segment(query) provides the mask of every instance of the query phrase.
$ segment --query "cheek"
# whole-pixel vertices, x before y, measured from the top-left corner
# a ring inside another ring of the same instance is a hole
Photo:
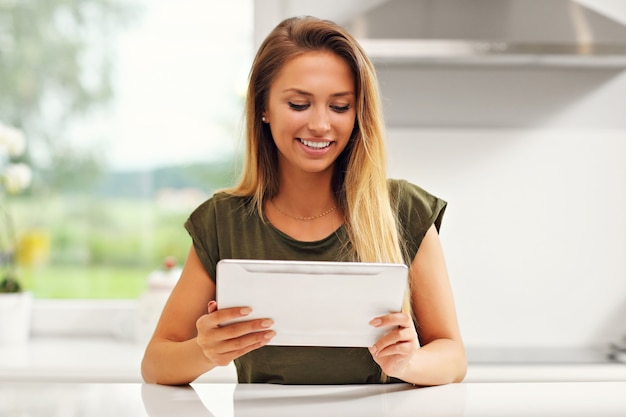
[[[276,121],[270,124],[270,128],[273,140],[275,144],[278,148],[284,148],[291,145],[295,137],[297,137],[299,130],[298,125],[293,119],[289,119],[281,118],[280,121]]]
[[[345,139],[349,139],[354,129],[355,125],[355,118],[347,118],[343,119],[340,125],[340,131],[341,137]]]
[[[272,132],[278,135],[285,135],[292,136],[299,129],[304,125],[306,125],[306,120],[304,120],[303,116],[297,113],[295,114],[286,114],[274,121],[271,126]]]

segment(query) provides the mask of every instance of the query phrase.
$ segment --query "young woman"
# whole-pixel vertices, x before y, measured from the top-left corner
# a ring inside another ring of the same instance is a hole
[[[193,241],[181,276],[165,307],[141,364],[144,381],[165,384],[186,384],[215,367],[235,362],[239,382],[266,382],[292,384],[333,384],[395,382],[402,381],[419,385],[434,385],[462,381],[466,371],[466,360],[438,232],[446,203],[411,183],[386,178],[385,136],[375,69],[355,40],[335,23],[310,17],[297,17],[280,22],[260,46],[251,69],[246,105],[247,160],[238,186],[215,194],[192,213],[185,225]],[[216,265],[220,258],[379,262],[408,264],[410,273],[410,310],[368,319],[371,326],[394,326],[370,348],[266,346],[275,334],[271,319],[258,319],[222,326],[227,321],[250,314],[249,307],[219,309],[215,301]]]

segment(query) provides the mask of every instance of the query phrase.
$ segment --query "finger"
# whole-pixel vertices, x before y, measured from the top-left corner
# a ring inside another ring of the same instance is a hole
[[[402,351],[409,351],[418,347],[417,336],[413,328],[396,327],[379,338],[374,345],[370,346],[370,352],[377,357],[387,356],[397,351],[394,349],[388,350],[391,348],[403,345]]]
[[[248,337],[223,341],[211,346],[203,346],[200,342],[198,343],[207,357],[214,363],[219,366],[224,366],[241,356],[245,354],[268,344],[275,335],[274,331],[269,330],[265,332],[258,332]]]
[[[407,328],[409,327],[413,327],[413,322],[411,318],[407,313],[399,312],[377,317],[371,320],[369,323],[371,326],[379,328],[384,327],[398,327],[398,326]]]
[[[237,339],[247,335],[267,330],[274,324],[274,321],[270,319],[255,319],[253,320],[243,321],[220,327],[212,331],[214,331],[220,334],[220,338],[223,340]]]
[[[212,300],[208,303],[208,307],[207,309],[209,315],[217,310],[217,305],[216,301]]]
[[[370,351],[371,353],[373,350],[373,355],[377,358],[383,358],[393,356],[408,356],[412,354],[417,348],[416,343],[404,341],[388,345],[381,349],[373,347]]]
[[[262,339],[253,343],[236,350],[232,350],[218,355],[219,359],[215,362],[219,365],[224,366],[228,364],[234,360],[250,352],[255,350],[268,344],[275,335],[275,332],[269,330],[263,337]]]
[[[236,339],[249,334],[267,330],[272,327],[274,323],[272,319],[263,318],[240,321],[225,325],[224,323],[230,320],[246,317],[241,311],[245,309],[234,308],[214,311],[213,313],[203,315],[197,321],[196,326],[202,345],[214,345],[218,343],[232,339]]]
[[[220,347],[223,352],[238,352],[252,348],[258,345],[263,345],[269,342],[276,334],[276,332],[272,330],[265,330],[244,335],[233,339],[229,339],[222,342]]]
[[[248,307],[235,307],[217,310],[216,309],[205,316],[204,315],[206,324],[212,328],[216,328],[226,322],[241,319],[249,315],[252,310]],[[209,302],[208,309],[213,309],[211,302]],[[214,305],[217,307],[217,304]]]

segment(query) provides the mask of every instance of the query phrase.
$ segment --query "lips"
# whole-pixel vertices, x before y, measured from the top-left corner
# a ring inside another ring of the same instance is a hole
[[[301,143],[309,148],[313,149],[318,150],[326,148],[331,145],[332,141],[313,141],[300,138],[297,139],[301,142]]]

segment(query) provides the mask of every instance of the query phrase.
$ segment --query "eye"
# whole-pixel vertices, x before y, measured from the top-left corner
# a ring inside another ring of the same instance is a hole
[[[309,106],[309,104],[302,104],[296,103],[289,101],[288,104],[289,108],[290,108],[297,111],[301,111],[306,110]]]
[[[343,113],[348,111],[351,107],[350,105],[341,106],[335,105],[330,105],[331,109],[338,113]]]

